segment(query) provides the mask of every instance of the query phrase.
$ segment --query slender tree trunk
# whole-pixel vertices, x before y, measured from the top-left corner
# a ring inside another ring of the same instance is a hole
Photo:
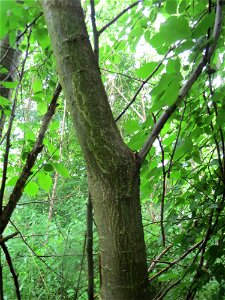
[[[15,78],[19,60],[20,52],[10,47],[9,41],[7,36],[1,40],[0,43],[0,65],[7,69],[9,71],[5,73],[0,73],[0,81],[7,81],[5,82],[13,81]],[[0,140],[2,137],[6,117],[3,109],[0,105]],[[11,97],[11,90],[1,86],[0,89],[0,96],[2,96],[8,99]]]
[[[79,0],[43,0],[42,3],[48,28],[53,46],[53,50],[56,57],[61,84],[67,98],[74,125],[87,165],[88,183],[93,203],[94,215],[96,221],[99,237],[100,246],[102,286],[101,291],[101,300],[143,300],[147,283],[147,266],[139,194],[139,163],[136,157],[124,143],[113,118],[96,60],[90,44],[84,20],[82,8]]]
[[[50,199],[50,203],[48,216],[48,220],[51,221],[53,215],[54,205],[56,199],[57,191],[57,187],[59,175],[58,171],[57,173],[56,171],[54,181],[51,198]],[[59,154],[59,158],[58,162],[61,162],[62,156],[62,148],[64,133],[65,129],[66,111],[66,102],[64,105],[63,120],[62,119],[61,133],[60,139]]]

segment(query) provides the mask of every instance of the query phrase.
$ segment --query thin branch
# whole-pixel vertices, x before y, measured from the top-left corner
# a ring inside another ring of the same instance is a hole
[[[12,260],[7,247],[3,242],[1,245],[1,249],[2,248],[5,255],[6,259],[7,262],[11,273],[13,277],[14,285],[15,286],[16,294],[18,300],[21,300],[21,296],[19,287],[18,276],[15,271],[12,263]]]
[[[87,234],[85,232],[85,237],[83,245],[83,252],[82,259],[80,265],[80,269],[79,273],[78,280],[75,293],[74,300],[77,300],[78,299],[79,285],[80,287],[81,274],[83,267],[85,255],[86,243],[87,238]]]
[[[42,259],[42,256],[40,256],[37,254],[36,253],[29,244],[26,240],[21,232],[17,227],[11,220],[10,222],[12,225],[16,230],[19,234],[22,240],[31,252],[33,255],[34,256],[42,262],[47,268],[48,269],[59,277],[61,278],[61,275],[59,274],[46,263],[45,260]]]
[[[176,138],[172,152],[170,159],[169,166],[166,172],[167,172],[168,176],[169,179],[170,177],[170,173],[172,169],[173,164],[173,160],[175,153],[179,138],[181,130],[183,120],[186,108],[186,101],[184,101],[184,107],[180,120],[178,131],[176,137]]]
[[[55,112],[57,104],[57,101],[61,91],[61,85],[58,85],[55,91],[50,104],[46,113],[43,118],[42,122],[37,139],[31,151],[28,155],[24,166],[21,174],[17,181],[11,194],[8,202],[6,206],[3,211],[3,213],[0,219],[0,231],[2,234],[4,230],[9,222],[11,216],[23,192],[23,190],[29,177],[31,174],[31,170],[34,165],[38,155],[42,151],[43,147],[43,140],[49,124],[51,119]]]
[[[123,94],[115,84],[113,82],[114,87],[120,95],[125,101],[127,103],[129,103],[129,101]],[[143,122],[145,121],[144,117],[133,107],[132,108],[133,110]]]
[[[87,211],[87,250],[86,248],[87,254],[88,274],[88,300],[93,300],[94,298],[94,269],[93,250],[93,216],[92,201],[90,191],[88,196]]]
[[[2,257],[1,248],[0,251],[0,300],[4,300],[4,296],[3,283],[3,270],[2,261]]]
[[[115,17],[109,22],[98,31],[98,35],[102,34],[106,29],[114,23],[125,13],[129,10],[134,7],[140,3],[144,1],[145,0],[139,0],[135,2],[126,8],[122,11]]]
[[[163,63],[164,61],[172,50],[174,50],[175,46],[169,49],[163,58],[156,67],[153,71],[148,77],[146,80],[144,80],[140,86],[131,100],[127,105],[125,108],[119,115],[115,120],[116,123],[125,113],[128,109],[135,101],[137,97],[143,88],[146,83],[152,78],[159,69]]]
[[[149,278],[149,282],[153,281],[154,279],[158,277],[163,273],[164,273],[170,269],[170,268],[178,263],[182,260],[193,251],[200,246],[201,246],[204,241],[204,239],[202,240],[196,244],[191,247],[177,259],[171,262],[168,266],[161,270],[157,273],[151,277]]]
[[[95,5],[94,0],[90,0],[91,12],[91,19],[93,32],[94,44],[94,53],[96,57],[98,63],[99,59],[99,36],[96,24],[95,11]]]
[[[39,18],[43,15],[43,12],[41,12],[31,23],[27,24],[25,30],[17,36],[16,41],[17,43],[21,37],[25,34],[30,27],[36,23]]]
[[[165,155],[164,150],[161,139],[159,138],[158,137],[159,145],[160,145],[162,160],[161,158],[162,166],[163,178],[162,191],[162,195],[160,211],[160,222],[162,238],[162,243],[165,248],[165,246],[166,240],[164,224],[164,208],[166,192],[166,178],[167,176],[165,168]]]
[[[3,203],[3,199],[4,195],[7,176],[8,163],[9,155],[11,144],[11,135],[13,123],[15,116],[16,107],[17,103],[17,98],[21,82],[23,77],[25,66],[26,61],[28,57],[28,53],[30,45],[31,29],[27,38],[27,45],[25,53],[25,57],[23,61],[18,85],[16,88],[15,94],[13,102],[11,111],[11,115],[9,121],[8,129],[6,135],[6,141],[4,157],[3,166],[2,179],[0,193],[0,213],[2,216],[2,212],[3,206],[2,208]]]
[[[11,234],[6,236],[7,237],[4,237],[0,238],[0,244],[3,243],[4,243],[10,239],[13,238],[19,234],[19,232],[15,232]]]
[[[144,83],[144,80],[138,79],[140,78],[133,77],[129,75],[119,72],[111,70],[101,67],[99,67],[99,69],[109,73],[116,74],[127,78],[138,82]]]
[[[161,116],[155,125],[150,134],[139,153],[140,164],[142,164],[145,158],[149,152],[155,140],[165,124],[177,108],[187,94],[202,72],[203,69],[206,65],[210,59],[216,47],[220,34],[222,23],[222,8],[223,4],[221,0],[217,0],[217,4],[216,15],[213,33],[213,37],[214,43],[209,49],[207,56],[203,54],[203,58],[196,68],[192,73],[189,78],[186,82],[181,89],[178,97],[174,104],[167,108]]]
[[[173,245],[172,244],[170,245],[166,248],[157,256],[155,260],[153,260],[153,261],[148,269],[148,273],[150,273],[155,267],[156,263],[160,262],[160,259],[171,249]]]

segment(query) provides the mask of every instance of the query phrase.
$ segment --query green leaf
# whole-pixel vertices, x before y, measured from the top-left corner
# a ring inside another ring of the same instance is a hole
[[[37,79],[33,82],[33,91],[34,93],[41,92],[43,89],[41,78],[40,80],[39,78]]]
[[[52,179],[50,175],[48,174],[43,173],[45,172],[41,172],[40,174],[39,172],[38,179],[38,183],[41,188],[46,191],[49,192],[50,189],[52,185]]]
[[[176,180],[180,178],[182,174],[181,173],[180,171],[172,171],[170,175],[170,179],[171,178]]]
[[[203,18],[193,30],[192,35],[192,37],[197,38],[201,37],[202,35],[206,35],[207,33],[208,28],[213,27],[215,17],[215,13],[213,11],[212,13],[205,15]]]
[[[136,75],[142,78],[143,79],[145,79],[152,73],[159,63],[157,62],[150,62],[145,64],[141,67],[135,71]],[[158,71],[157,69],[157,71],[156,74],[160,72],[164,66],[162,64]]]
[[[0,84],[6,88],[10,88],[9,89],[17,87],[19,83],[18,81],[10,82],[1,81]]]
[[[187,4],[186,0],[185,0],[181,1],[181,3],[179,5],[179,10],[178,8],[179,12],[179,13],[183,13],[185,10],[187,6]]]
[[[167,13],[171,15],[174,14],[176,14],[177,8],[177,1],[175,0],[167,0],[166,2],[166,6],[165,8]]]
[[[10,103],[9,99],[6,98],[2,96],[0,96],[0,104],[2,107],[6,107],[10,105]]]
[[[7,186],[14,186],[16,183],[19,177],[20,176],[15,176],[11,178],[9,179],[11,180],[7,181]]]
[[[171,81],[174,77],[169,74],[165,73],[161,76],[161,78],[157,85],[153,89],[151,92],[151,95],[154,96],[158,95],[164,91],[165,91],[165,90],[168,86]]]
[[[50,42],[47,29],[45,28],[38,28],[35,33],[35,36],[37,40],[39,45],[40,45],[42,49],[45,49],[50,46]]]
[[[70,175],[67,168],[61,163],[54,163],[53,165],[57,173],[58,172],[62,177],[66,178],[69,178],[70,176]]]
[[[187,19],[184,17],[171,16],[162,24],[161,24],[159,33],[156,34],[157,38],[158,39],[160,44],[164,43],[166,46],[170,46],[172,42],[173,43],[179,40],[185,39],[191,36],[191,32]]]
[[[139,122],[137,120],[133,120],[131,119],[127,121],[124,125],[124,127],[127,132],[128,133],[132,133],[136,131],[139,131],[141,128]]]
[[[179,80],[173,80],[168,86],[162,98],[161,99],[162,104],[165,105],[170,105],[175,104],[173,103],[177,100],[179,93],[180,87]]]
[[[178,142],[178,144],[175,152],[174,159],[175,160],[177,160],[184,156],[184,155],[192,150],[193,146],[192,139],[189,137],[188,137],[184,140],[180,139]]]
[[[37,105],[37,109],[40,114],[43,115],[47,112],[48,107],[46,102],[39,102]]]
[[[45,164],[44,167],[44,171],[48,172],[52,172],[54,169],[52,165],[53,164]]]
[[[26,140],[35,141],[36,140],[36,136],[35,136],[34,132],[29,130],[29,131],[26,132],[25,135]]]
[[[180,71],[181,64],[180,63],[180,59],[178,58],[174,60],[172,59],[171,59],[168,61],[166,69],[169,74],[174,74],[174,73],[178,74]]]
[[[38,194],[39,188],[37,183],[30,181],[25,187],[24,191],[27,195],[32,196],[36,196]]]
[[[224,126],[225,122],[225,117],[224,108],[222,108],[218,110],[217,120],[217,124],[220,126]]]
[[[159,281],[166,281],[179,277],[179,274],[177,274],[173,272],[165,274],[164,274],[160,276],[159,277]]]
[[[4,67],[0,67],[0,73],[3,74],[7,74],[9,71]]]

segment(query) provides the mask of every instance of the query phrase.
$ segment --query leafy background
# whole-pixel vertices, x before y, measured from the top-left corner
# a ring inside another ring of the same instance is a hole
[[[225,252],[224,229],[225,224],[224,207],[225,194],[224,127],[225,123],[224,102],[224,25],[215,54],[183,102],[165,125],[144,162],[141,172],[141,198],[145,236],[150,272],[149,276],[154,284],[156,299],[164,292],[164,299],[191,299],[191,294],[197,299],[225,299],[225,273],[224,258]],[[87,299],[87,264],[85,256],[86,206],[88,195],[84,160],[73,131],[69,113],[64,109],[66,103],[62,93],[57,111],[44,139],[44,148],[32,170],[32,174],[6,231],[6,235],[19,231],[18,235],[7,242],[15,269],[18,276],[23,299]],[[128,11],[102,33],[100,40],[100,68],[113,112],[116,119],[134,96],[139,87],[143,86],[135,101],[117,123],[123,137],[132,150],[139,151],[161,113],[176,100],[181,87],[200,60],[204,51],[211,42],[210,38],[215,16],[215,1],[185,1],[171,0],[163,1],[145,0]],[[12,89],[11,99],[0,97],[0,105],[6,116],[10,115],[12,98],[17,95],[17,106],[12,132],[4,204],[5,205],[37,136],[41,120],[46,111],[58,79],[46,25],[38,1],[5,1],[1,0],[1,39],[7,34],[11,48],[18,47],[21,57],[18,74],[24,61],[25,67],[21,81],[1,82],[2,86]],[[133,2],[108,0],[106,6],[105,1],[95,1],[97,26],[101,28]],[[12,279],[2,252],[1,263],[3,267],[5,299],[15,299]],[[99,288],[97,235],[94,231],[95,290],[98,297]],[[89,1],[82,1],[91,41],[93,37]],[[5,148],[3,139],[0,146],[0,154],[3,162]],[[17,32],[24,34],[17,44]],[[29,42],[28,56],[24,56]],[[159,254],[166,249],[165,254],[160,258]],[[4,75],[5,69],[1,68],[0,72]],[[203,247],[197,246],[203,240]]]

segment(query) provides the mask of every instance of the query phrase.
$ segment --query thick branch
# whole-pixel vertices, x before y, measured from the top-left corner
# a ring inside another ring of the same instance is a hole
[[[61,87],[62,86],[58,85],[54,94],[51,102],[46,113],[43,118],[41,127],[36,141],[33,148],[29,154],[28,154],[26,162],[21,174],[11,194],[8,202],[5,208],[4,208],[2,216],[0,222],[0,233],[2,233],[6,227],[15,208],[23,192],[25,186],[28,179],[31,174],[31,170],[37,158],[38,154],[42,151],[43,147],[43,140],[49,124],[53,115],[54,115],[57,104],[57,100],[61,91]]]
[[[178,97],[174,104],[166,109],[157,122],[142,148],[139,153],[140,163],[142,163],[150,150],[155,140],[167,121],[187,94],[202,72],[203,69],[209,61],[216,47],[218,39],[219,39],[222,22],[222,1],[217,0],[217,4],[216,15],[213,33],[213,37],[214,43],[209,49],[207,56],[203,54],[203,58],[181,89]]]

